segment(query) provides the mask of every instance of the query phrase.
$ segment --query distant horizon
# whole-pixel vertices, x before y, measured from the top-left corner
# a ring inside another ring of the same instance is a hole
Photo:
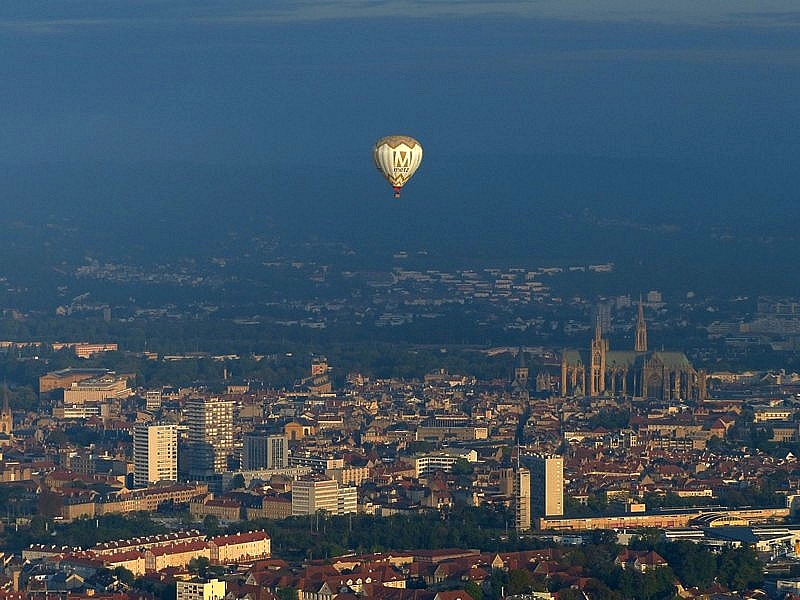
[[[35,8],[16,6],[0,11],[0,27],[43,34],[84,27],[128,26],[135,24],[173,23],[239,26],[249,24],[302,22],[333,20],[399,18],[440,19],[479,17],[512,17],[522,19],[547,19],[601,23],[615,22],[675,24],[710,26],[728,25],[737,26],[748,24],[769,27],[800,27],[800,11],[795,3],[788,0],[728,0],[724,6],[683,0],[666,3],[655,0],[541,0],[535,3],[524,0],[487,1],[483,0],[429,0],[413,3],[402,0],[348,0],[321,2],[310,0],[277,0],[266,5],[256,0],[233,0],[223,3],[206,0],[188,3],[151,0],[144,2],[95,2],[90,6],[77,5],[67,0],[48,2],[48,11],[40,12]]]

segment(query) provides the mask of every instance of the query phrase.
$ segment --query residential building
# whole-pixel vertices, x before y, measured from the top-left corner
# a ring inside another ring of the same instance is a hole
[[[552,517],[564,515],[564,461],[562,456],[544,456],[528,455],[521,459],[530,472],[530,504],[531,516],[540,517]]]
[[[188,450],[190,458],[188,466],[191,477],[202,477],[227,470],[228,457],[232,455],[234,450],[233,425],[234,401],[215,397],[199,397],[188,400],[185,407],[185,416],[188,427]]]
[[[134,426],[133,440],[134,482],[135,487],[146,487],[152,483],[167,481],[178,481],[178,445],[177,424],[160,424],[138,423]]]
[[[478,457],[477,450],[452,448],[447,450],[441,450],[414,457],[415,475],[417,478],[422,477],[426,477],[433,474],[437,471],[442,471],[449,472],[452,468],[454,464],[460,460],[465,460],[471,464],[477,463]]]
[[[145,392],[146,410],[157,410],[161,408],[162,402],[162,389],[157,389],[153,390],[148,390]]]
[[[357,502],[357,487],[353,486],[342,486],[338,488],[337,495],[337,514],[340,515],[356,513],[358,509]]]
[[[531,526],[531,473],[529,469],[520,466],[514,473],[514,495],[515,527],[518,532],[530,530]]]
[[[196,580],[186,581],[177,580],[176,600],[221,600],[225,597],[226,591],[226,582],[215,579],[209,581]]]
[[[271,556],[271,538],[265,531],[251,531],[215,537],[209,540],[209,544],[211,551],[211,562],[218,564],[227,564],[266,558]]]

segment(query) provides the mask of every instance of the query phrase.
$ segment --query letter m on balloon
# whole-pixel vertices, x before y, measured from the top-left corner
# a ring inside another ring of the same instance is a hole
[[[393,167],[395,172],[402,172],[406,171],[410,168],[411,164],[412,152],[405,150],[393,150]]]

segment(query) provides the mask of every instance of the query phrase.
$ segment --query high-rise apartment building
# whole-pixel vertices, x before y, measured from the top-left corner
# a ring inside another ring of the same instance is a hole
[[[255,433],[245,435],[242,456],[242,469],[247,470],[276,469],[286,469],[289,464],[289,449],[287,435],[271,435]]]
[[[515,472],[514,483],[514,495],[515,527],[518,532],[530,530],[531,526],[531,475],[528,469],[520,466]]]
[[[234,449],[233,426],[234,402],[216,397],[201,397],[188,400],[185,407],[185,418],[188,428],[188,436],[187,451],[189,455],[188,465],[191,476],[205,476],[226,471],[228,458],[233,455]]]
[[[138,423],[134,425],[133,439],[134,483],[135,487],[145,487],[152,483],[163,481],[178,481],[178,445],[177,424],[162,424]]]
[[[508,467],[500,469],[500,489],[501,493],[511,498],[511,504],[515,517],[515,527],[518,532],[530,530],[531,526],[531,479],[530,470],[518,464],[516,467]]]
[[[564,495],[563,456],[525,456],[521,459],[530,472],[530,511],[531,517],[539,517],[562,516],[564,512]]]

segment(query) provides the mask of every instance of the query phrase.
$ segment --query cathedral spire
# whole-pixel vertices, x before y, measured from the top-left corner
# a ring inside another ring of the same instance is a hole
[[[638,314],[636,326],[635,351],[638,352],[647,352],[647,338],[646,325],[644,317],[644,311],[642,299],[640,294],[638,309]]]
[[[9,403],[9,392],[8,387],[4,380],[3,387],[3,401],[2,410],[0,410],[0,433],[5,434],[11,434],[13,427],[13,415]]]

